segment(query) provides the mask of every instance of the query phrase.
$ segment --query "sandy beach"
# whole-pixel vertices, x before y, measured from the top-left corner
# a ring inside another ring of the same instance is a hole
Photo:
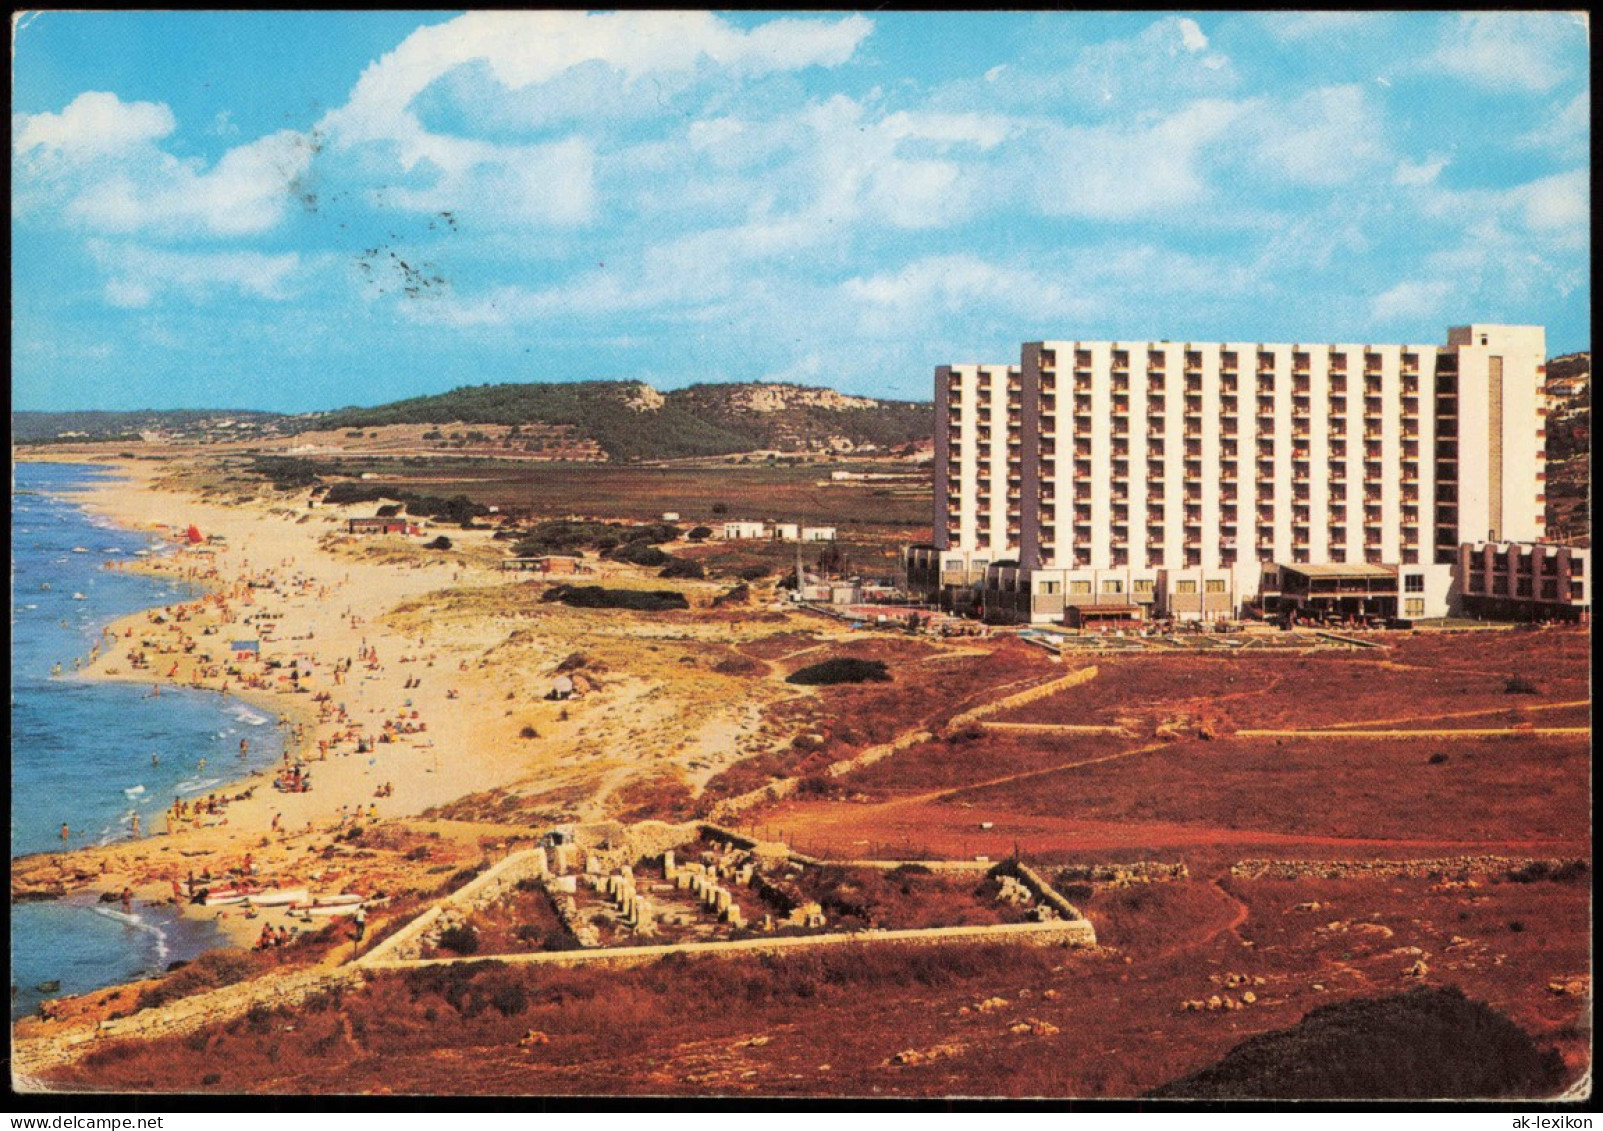
[[[94,652],[61,678],[126,681],[227,692],[271,714],[285,731],[285,764],[310,780],[304,793],[275,789],[275,772],[245,777],[217,790],[215,811],[199,796],[137,837],[99,848],[25,859],[19,871],[104,893],[131,888],[137,900],[171,901],[175,882],[252,870],[263,886],[370,892],[376,877],[322,868],[313,850],[352,825],[407,819],[468,795],[515,785],[524,791],[557,790],[586,820],[609,816],[607,798],[636,775],[669,773],[693,781],[748,753],[768,690],[731,697],[714,679],[697,693],[668,695],[662,677],[677,668],[651,643],[640,644],[641,626],[587,621],[580,610],[529,610],[526,585],[497,568],[502,551],[484,531],[450,531],[456,553],[431,558],[416,552],[417,539],[345,537],[345,518],[373,509],[204,502],[154,482],[167,465],[127,461],[78,500],[94,513],[127,528],[169,536],[172,550],[118,566],[193,582],[203,594],[187,602],[126,616],[106,628]],[[590,694],[559,704],[544,700],[557,663],[580,648],[604,656],[639,654],[637,669],[591,679]],[[236,909],[188,907],[186,913],[217,921],[236,943],[254,942],[260,923]],[[642,584],[645,572],[608,563],[599,568]],[[431,611],[463,602],[466,613],[435,619]],[[698,634],[678,624],[662,640],[690,640]],[[728,627],[710,623],[698,635],[727,640]],[[253,642],[255,651],[234,651],[235,642]],[[229,767],[212,765],[206,772],[227,777]]]

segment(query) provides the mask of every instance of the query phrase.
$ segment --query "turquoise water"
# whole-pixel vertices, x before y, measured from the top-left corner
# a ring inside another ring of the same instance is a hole
[[[70,496],[105,472],[87,465],[15,464],[12,513],[12,731],[11,854],[60,851],[62,824],[68,824],[73,849],[128,839],[136,812],[147,835],[163,828],[162,815],[175,796],[204,796],[234,779],[279,761],[283,734],[269,714],[230,696],[168,688],[152,698],[150,685],[83,683],[72,678],[73,659],[85,657],[109,621],[132,612],[192,598],[189,586],[108,570],[105,563],[163,549],[159,538],[114,527],[88,515]],[[42,997],[82,992],[162,971],[170,961],[189,958],[221,941],[210,924],[182,921],[171,908],[136,906],[132,917],[76,899],[11,905],[12,1017],[31,1013]],[[240,737],[250,738],[250,759],[238,758]],[[39,983],[60,980],[60,991],[41,993]]]

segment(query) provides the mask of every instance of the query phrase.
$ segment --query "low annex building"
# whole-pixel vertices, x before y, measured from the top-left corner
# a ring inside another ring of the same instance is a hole
[[[357,535],[390,534],[405,534],[413,532],[414,528],[404,517],[355,517],[349,519],[347,523],[348,534]]]
[[[1549,620],[1587,621],[1590,612],[1589,549],[1531,542],[1473,542],[1459,547],[1460,600],[1466,614],[1520,621]]]

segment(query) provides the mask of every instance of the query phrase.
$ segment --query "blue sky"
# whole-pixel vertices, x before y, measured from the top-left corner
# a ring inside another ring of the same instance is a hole
[[[1546,324],[1551,354],[1590,348],[1589,62],[1583,17],[1561,13],[872,13],[44,13],[20,17],[15,31],[13,141],[13,407],[28,409],[220,407],[301,411],[384,401],[481,382],[639,378],[665,389],[703,381],[791,380],[871,395],[927,400],[937,363],[1015,360],[1021,340],[1052,338],[1434,343],[1466,321]]]

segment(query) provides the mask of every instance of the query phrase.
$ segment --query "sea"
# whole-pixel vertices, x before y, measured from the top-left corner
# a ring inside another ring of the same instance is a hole
[[[75,496],[108,472],[95,466],[55,463],[18,463],[13,465],[11,655],[11,856],[128,841],[136,813],[148,838],[164,829],[163,814],[175,797],[203,796],[280,760],[285,735],[273,715],[229,695],[166,688],[153,697],[153,684],[92,683],[74,678],[74,660],[84,660],[108,623],[129,613],[191,599],[199,594],[186,583],[113,570],[106,565],[171,549],[161,532],[124,530],[86,511]],[[173,907],[135,904],[132,915],[84,896],[11,903],[12,1018],[33,1013],[43,998],[82,993],[151,975],[223,943],[213,924],[182,919]],[[249,738],[249,756],[239,756],[240,738]],[[174,525],[188,525],[184,514],[172,515]]]

